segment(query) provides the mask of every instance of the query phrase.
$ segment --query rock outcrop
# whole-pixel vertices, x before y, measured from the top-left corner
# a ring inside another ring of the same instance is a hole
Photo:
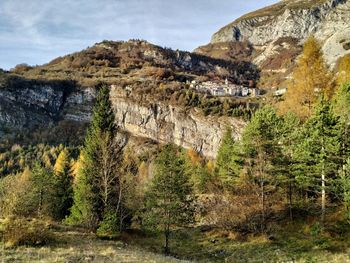
[[[192,148],[210,158],[215,158],[220,143],[227,126],[232,126],[234,138],[239,138],[245,123],[238,119],[223,117],[204,117],[193,109],[189,112],[185,112],[181,108],[159,102],[156,102],[147,106],[132,100],[122,88],[113,86],[111,90],[111,99],[115,114],[117,124],[124,130],[130,133],[134,136],[145,137],[163,143],[172,142],[185,148]]]
[[[64,98],[64,88],[47,85],[33,85],[32,87],[18,88],[0,88],[0,127],[3,126],[32,128],[45,123],[48,124],[52,123],[58,117]]]
[[[160,143],[174,143],[185,148],[192,148],[210,158],[215,158],[223,134],[227,125],[232,126],[236,139],[240,136],[244,122],[238,119],[223,117],[204,117],[193,109],[188,112],[179,107],[174,107],[163,102],[157,102],[144,104],[135,100],[125,89],[112,85],[111,90],[111,101],[115,112],[116,124],[123,130],[135,137],[147,138]],[[57,120],[69,120],[81,123],[88,122],[91,118],[92,107],[96,94],[96,90],[92,88],[66,90],[67,87],[52,86],[46,85],[34,85],[30,88],[18,89],[10,89],[4,88],[0,89],[0,127],[12,127],[29,129],[54,125]]]
[[[228,42],[233,41],[248,41],[262,51],[271,50],[276,40],[283,38],[290,38],[297,39],[302,43],[306,38],[312,34],[321,41],[327,62],[333,67],[338,58],[350,53],[349,42],[350,44],[350,1],[346,0],[312,0],[308,1],[302,0],[284,0],[277,4],[248,14],[238,19],[232,23],[224,27],[214,34],[210,43]],[[260,56],[256,61],[259,65],[263,62]],[[267,59],[269,54],[263,54]]]

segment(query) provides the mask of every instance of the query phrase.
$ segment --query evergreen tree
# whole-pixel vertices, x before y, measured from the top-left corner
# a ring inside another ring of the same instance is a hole
[[[300,122],[299,118],[292,113],[289,112],[281,117],[281,124],[276,135],[277,137],[280,154],[276,156],[276,161],[275,170],[279,186],[282,186],[283,191],[286,193],[289,210],[290,219],[293,220],[293,191],[295,187],[295,165],[293,157],[293,146],[295,143],[295,130],[299,128]]]
[[[350,222],[350,158],[348,158],[345,167],[346,172],[341,174],[339,182],[340,184],[342,201],[345,209],[345,216],[349,224]]]
[[[191,149],[189,149],[188,151],[187,149],[185,156],[184,155],[185,161],[185,173],[189,176],[190,180],[193,185],[194,191],[197,193],[206,193],[210,192],[209,185],[210,182],[212,178],[212,175],[207,168],[205,164],[205,162],[201,157],[195,150]]]
[[[27,205],[28,213],[32,214],[37,213],[38,217],[45,216],[53,216],[53,218],[56,213],[56,204],[58,203],[57,196],[57,190],[54,178],[53,171],[49,169],[44,167],[41,163],[37,162],[34,166],[29,176],[29,180],[31,187],[30,191],[27,193],[26,200]]]
[[[109,90],[106,85],[100,88],[94,107],[92,120],[86,136],[84,148],[82,149],[81,170],[75,185],[74,202],[71,221],[78,223],[88,224],[89,227],[96,228],[104,218],[110,218],[118,213],[117,207],[120,203],[117,193],[118,193],[119,181],[118,165],[121,153],[121,148],[115,138],[117,130],[114,120],[114,115],[109,97]]]
[[[240,158],[238,145],[235,142],[233,137],[231,128],[227,128],[222,140],[220,147],[218,151],[216,162],[216,172],[223,183],[226,187],[233,184],[236,179],[238,178],[242,163]]]
[[[347,160],[350,155],[350,138],[349,134],[350,130],[350,84],[344,84],[339,86],[333,99],[333,106],[335,115],[339,118],[338,132],[341,145],[341,154],[342,176],[346,176],[347,169],[345,169],[345,165],[347,164]]]
[[[315,113],[304,125],[300,131],[294,154],[299,164],[300,174],[298,177],[299,181],[304,185],[307,183],[309,190],[315,191],[317,193],[321,193],[321,208],[322,213],[321,220],[323,221],[325,216],[327,183],[329,187],[339,167],[339,160],[340,148],[338,128],[339,123],[337,118],[334,115],[330,103],[321,98]]]
[[[157,229],[160,229],[164,234],[165,240],[164,249],[167,254],[169,251],[169,240],[171,233],[175,227],[186,226],[194,220],[194,211],[193,202],[194,198],[193,193],[192,186],[188,177],[185,172],[185,162],[176,148],[172,145],[166,145],[157,157],[154,177],[151,185],[146,195],[146,204],[144,216],[146,220],[146,224]]]
[[[77,162],[77,170],[76,168],[73,184],[73,205],[70,210],[70,215],[66,219],[66,223],[74,225],[78,224],[89,227],[95,226],[98,223],[94,217],[92,205],[90,201],[92,193],[91,186],[87,178],[87,176],[83,169],[84,165],[83,158],[83,153],[81,153]]]
[[[261,231],[264,231],[265,227],[266,214],[268,209],[267,204],[268,206],[267,197],[275,190],[274,177],[276,160],[280,154],[280,149],[278,145],[278,133],[281,124],[281,120],[277,115],[273,108],[265,106],[256,112],[251,121],[247,126],[243,134],[243,147],[246,169],[248,173],[248,177],[254,182],[258,183],[260,187],[261,220]]]
[[[305,119],[311,116],[313,111],[313,107],[319,96],[323,94],[327,97],[331,97],[333,93],[333,85],[331,76],[327,68],[327,66],[324,60],[322,50],[320,45],[315,38],[312,36],[305,42],[302,55],[298,59],[296,67],[294,70],[291,82],[289,84],[287,93],[285,95],[285,100],[280,105],[280,109],[283,114],[289,111],[294,113],[301,118]]]
[[[55,180],[56,180],[57,196],[58,200],[60,200],[56,207],[57,211],[56,217],[60,219],[64,218],[69,214],[69,210],[72,205],[72,199],[73,191],[72,186],[71,163],[68,151],[65,147],[60,153],[58,157],[54,166]]]

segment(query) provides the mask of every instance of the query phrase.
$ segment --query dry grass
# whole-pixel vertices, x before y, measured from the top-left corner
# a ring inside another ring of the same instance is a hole
[[[290,222],[286,221],[280,224],[274,224],[274,228],[267,234],[244,234],[233,231],[203,227],[188,229],[180,229],[171,235],[170,250],[173,255],[197,262],[291,262],[297,263],[316,262],[350,262],[350,226],[345,222],[340,221],[341,217],[335,213],[330,214],[325,228],[320,228],[316,218]],[[78,229],[59,225],[52,225],[51,230],[54,237],[54,242],[40,247],[20,246],[6,249],[3,243],[0,247],[0,263],[7,262],[98,262],[186,262],[161,255],[164,238],[161,233],[145,232],[135,230],[126,232],[120,237],[122,241],[98,239],[95,235]]]
[[[185,262],[149,252],[144,251],[140,248],[128,246],[122,242],[97,239],[95,235],[66,228],[59,227],[52,232],[55,237],[55,244],[38,247],[21,246],[13,248],[6,248],[3,245],[0,249],[0,262],[34,262],[48,263],[59,262],[94,262],[98,263],[111,262],[156,262],[171,262]]]

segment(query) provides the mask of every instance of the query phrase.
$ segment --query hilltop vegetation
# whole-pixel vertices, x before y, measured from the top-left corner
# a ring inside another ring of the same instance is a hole
[[[45,123],[55,123],[63,118],[66,104],[70,105],[72,109],[80,110],[77,100],[82,96],[79,92],[87,91],[88,95],[92,93],[88,90],[93,89],[101,83],[114,86],[123,91],[128,100],[147,106],[162,102],[166,105],[178,106],[185,112],[194,108],[204,115],[222,115],[238,117],[248,119],[259,103],[257,99],[245,98],[241,99],[233,98],[218,98],[204,93],[200,93],[190,87],[190,82],[195,80],[199,83],[205,81],[214,81],[223,82],[226,77],[233,83],[248,85],[259,78],[259,71],[249,62],[240,61],[232,62],[192,53],[173,50],[156,46],[144,41],[133,40],[126,42],[120,42],[104,41],[82,51],[56,59],[45,65],[33,67],[21,64],[4,75],[0,92],[0,99],[4,101],[1,107],[4,112],[2,117],[3,121],[16,124],[25,121],[25,126],[31,128],[36,125],[37,120],[45,119]],[[81,101],[85,108],[91,108],[92,103]],[[12,97],[18,97],[17,103],[13,103]],[[53,106],[46,103],[47,98],[52,102]],[[78,94],[67,100],[72,93]],[[45,87],[50,88],[50,92],[45,91]],[[19,110],[12,111],[12,107]]]
[[[258,72],[254,66],[247,62],[230,62],[192,53],[180,51],[174,51],[170,49],[153,45],[145,41],[137,40],[133,40],[126,42],[122,42],[104,41],[82,51],[64,57],[60,57],[43,66],[32,67],[20,65],[13,69],[13,72],[27,78],[61,79],[59,80],[71,79],[75,80],[83,86],[93,86],[102,78],[105,83],[114,84],[118,81],[123,81],[130,80],[134,77],[160,80],[167,79],[171,81],[182,81],[203,75],[216,76],[223,78],[228,76],[234,83],[240,83],[249,80],[255,80],[258,76]]]

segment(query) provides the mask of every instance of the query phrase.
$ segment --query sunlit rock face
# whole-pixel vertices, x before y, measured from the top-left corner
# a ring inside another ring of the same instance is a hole
[[[241,120],[224,117],[205,117],[193,109],[188,112],[181,108],[158,102],[146,104],[132,99],[132,95],[128,95],[123,88],[112,85],[110,96],[115,115],[116,123],[120,128],[135,137],[147,138],[160,143],[172,143],[187,148],[192,148],[210,158],[215,158],[223,134],[228,126],[232,127],[235,137],[239,138],[245,123]],[[92,88],[78,89],[73,89],[66,93],[65,87],[42,85],[34,85],[30,88],[22,89],[0,89],[0,125],[21,128],[47,127],[49,125],[54,125],[57,120],[69,120],[84,123],[91,121],[93,103],[96,96],[96,90]]]
[[[232,23],[224,27],[214,34],[210,43],[237,41],[248,41],[260,50],[271,49],[271,45],[277,40],[283,38],[294,38],[300,40],[301,43],[312,34],[322,43],[325,57],[330,66],[334,66],[338,58],[350,53],[350,1],[346,0],[313,0],[309,1],[303,0],[286,0],[272,6],[248,14],[238,19]]]
[[[245,124],[243,121],[237,119],[224,117],[205,117],[193,110],[186,112],[181,108],[156,102],[151,104],[146,105],[135,101],[127,97],[125,92],[121,88],[113,87],[110,94],[118,126],[135,136],[148,138],[163,143],[174,143],[185,148],[192,148],[197,151],[210,158],[215,158],[220,143],[227,126],[232,127],[235,138],[239,138],[242,130]]]

